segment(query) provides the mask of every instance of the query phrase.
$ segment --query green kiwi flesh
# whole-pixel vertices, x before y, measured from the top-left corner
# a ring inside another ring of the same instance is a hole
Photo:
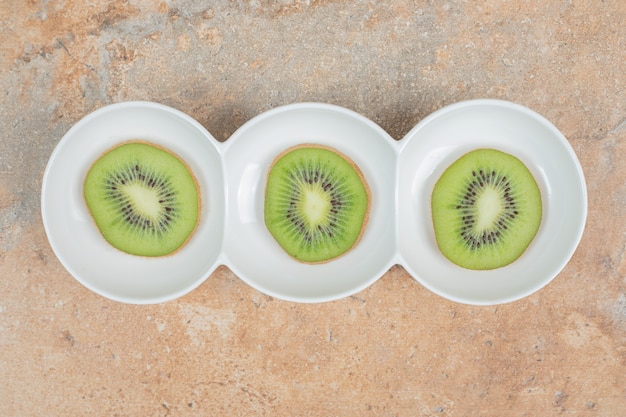
[[[444,256],[457,265],[471,270],[485,270],[494,269],[508,265],[520,257],[534,238],[540,226],[542,215],[542,204],[540,191],[533,176],[526,166],[517,158],[509,154],[493,149],[478,149],[462,156],[446,169],[434,187],[431,201],[432,217],[437,244]]]
[[[154,145],[142,142],[130,142],[118,146],[105,153],[91,166],[84,183],[84,197],[90,213],[103,237],[115,248],[133,255],[155,257],[171,254],[181,248],[188,240],[197,226],[199,218],[200,199],[196,180],[184,162],[175,155],[164,149]]]
[[[271,165],[267,179],[264,209],[264,219],[268,230],[281,247],[292,257],[303,263],[321,263],[330,261],[346,253],[358,243],[365,228],[368,219],[370,203],[370,192],[364,177],[355,163],[334,149],[318,145],[305,144],[288,149],[277,157]]]

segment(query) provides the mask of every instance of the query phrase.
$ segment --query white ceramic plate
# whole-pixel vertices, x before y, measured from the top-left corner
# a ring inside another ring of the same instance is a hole
[[[495,100],[477,100],[453,104],[428,116],[397,143],[374,122],[345,108],[319,103],[302,103],[281,107],[261,114],[239,128],[223,146],[192,118],[174,109],[150,102],[128,102],[107,106],[85,117],[68,131],[51,156],[44,174],[42,193],[42,217],[49,241],[58,258],[76,279],[91,290],[113,300],[141,304],[162,302],[179,297],[199,286],[221,263],[227,265],[243,280],[261,292],[289,301],[306,302],[330,301],[352,295],[372,284],[395,263],[401,264],[415,279],[433,292],[456,302],[485,305],[514,301],[535,292],[552,280],[570,259],[581,238],[587,213],[586,189],[582,169],[567,140],[549,121],[521,105]],[[430,214],[430,196],[435,183],[446,167],[463,154],[480,147],[491,147],[516,155],[531,169],[542,191],[543,221],[537,236],[522,257],[507,267],[489,271],[472,271],[455,266],[440,254],[435,241]],[[129,255],[112,248],[101,236],[87,210],[82,194],[82,185],[89,166],[106,150],[130,139],[142,139],[168,148],[187,162],[199,182],[202,201],[201,222],[192,239],[182,250],[166,258],[146,258]],[[362,171],[373,195],[369,222],[360,243],[351,252],[327,264],[304,265],[290,258],[271,237],[263,222],[264,183],[272,160],[286,148],[304,143],[315,143],[334,147],[355,161]]]
[[[508,102],[495,100],[474,100],[459,103],[443,108],[423,120],[400,141],[401,148],[398,164],[398,246],[402,264],[421,284],[443,297],[462,303],[482,305],[497,304],[517,300],[537,291],[548,283],[562,270],[573,254],[581,238],[585,224],[587,209],[586,187],[582,170],[574,152],[564,136],[546,119],[525,107]],[[461,268],[448,261],[437,249],[430,213],[430,197],[435,183],[446,168],[463,154],[478,148],[495,148],[514,155],[524,162],[533,174],[541,190],[543,203],[543,220],[537,235],[529,247],[519,259],[505,267],[489,271],[473,271]]]
[[[53,250],[66,269],[81,283],[98,294],[117,301],[140,304],[161,302],[176,298],[192,290],[205,280],[217,266],[222,245],[225,199],[223,166],[217,142],[200,124],[180,111],[159,104],[147,102],[125,102],[104,107],[88,115],[73,126],[61,140],[51,156],[44,174],[41,199],[43,223]],[[132,256],[115,249],[104,240],[91,218],[83,199],[82,187],[85,176],[92,163],[104,152],[115,145],[133,139],[140,139],[163,146],[181,157],[190,167],[198,181],[202,200],[201,221],[192,238],[181,250],[170,256],[155,258]]]
[[[301,302],[318,302],[338,299],[358,292],[382,276],[393,263],[396,251],[393,224],[395,216],[395,203],[396,143],[378,126],[367,118],[341,107],[316,103],[301,103],[277,108],[257,116],[237,130],[225,144],[224,159],[226,170],[229,209],[225,237],[224,253],[227,264],[240,278],[259,291],[282,299]],[[357,246],[343,256],[325,264],[311,265],[300,263],[289,257],[278,245],[266,229],[263,218],[264,195],[266,176],[271,163],[277,155],[288,148],[303,143],[313,143],[331,146],[348,156],[361,168],[371,190],[372,204],[369,220],[365,232]]]

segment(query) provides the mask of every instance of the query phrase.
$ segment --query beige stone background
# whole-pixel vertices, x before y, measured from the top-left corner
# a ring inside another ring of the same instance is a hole
[[[613,417],[626,415],[626,40],[626,4],[621,0],[538,1],[534,0],[455,1],[153,0],[4,0],[0,7],[0,416],[539,416],[560,415]],[[304,305],[277,300],[253,290],[224,266],[193,292],[172,302],[144,307],[106,300],[81,286],[58,262],[43,231],[39,202],[43,170],[54,147],[69,128],[88,113],[110,103],[139,99],[161,102],[190,114],[222,142],[253,116],[279,105],[303,101],[319,101],[341,105],[366,115],[398,140],[430,112],[455,102],[475,98],[500,98],[523,104],[547,117],[565,134],[581,161],[589,190],[588,222],[580,245],[569,264],[547,287],[520,301],[492,307],[469,306],[450,302],[426,290],[399,266],[393,267],[376,283],[352,297],[324,304]]]

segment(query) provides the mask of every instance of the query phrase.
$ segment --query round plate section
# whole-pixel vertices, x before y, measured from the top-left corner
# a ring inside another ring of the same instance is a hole
[[[229,211],[225,236],[224,253],[227,265],[243,280],[263,293],[282,299],[300,302],[318,302],[334,300],[356,293],[371,284],[386,272],[395,259],[394,204],[396,158],[396,143],[378,126],[366,118],[344,108],[321,103],[301,103],[273,109],[256,117],[237,130],[227,142],[224,151],[224,162],[226,167]],[[285,253],[269,233],[264,222],[264,195],[268,171],[274,158],[289,147],[307,143],[326,145],[336,149],[354,161],[362,171],[371,191],[371,209],[366,229],[360,241],[351,251],[327,263],[311,265],[298,262]]]
[[[53,250],[66,269],[81,283],[98,294],[117,301],[139,304],[158,303],[176,298],[194,289],[208,277],[218,265],[223,237],[225,209],[224,170],[217,142],[200,124],[180,111],[152,102],[125,102],[104,107],[88,115],[73,126],[61,140],[51,156],[44,174],[41,201],[44,226]],[[141,140],[159,145],[176,154],[188,164],[199,184],[201,203],[200,223],[193,236],[183,248],[170,256],[151,258],[129,255],[114,248],[103,239],[88,211],[83,196],[83,182],[90,167],[99,156],[116,145],[131,140]]]
[[[546,119],[525,107],[508,102],[496,100],[473,100],[455,104],[439,110],[422,121],[401,140],[398,164],[398,216],[397,221],[398,249],[403,266],[423,285],[443,297],[462,303],[482,305],[497,304],[517,300],[537,291],[551,281],[562,269],[572,256],[581,238],[586,220],[587,202],[585,181],[578,159],[564,136]],[[536,179],[542,195],[543,213],[542,224],[532,243],[519,259],[505,267],[487,271],[468,270],[454,265],[439,252],[433,230],[430,203],[432,191],[436,182],[447,167],[465,153],[480,148],[493,148],[512,154],[525,163]]]

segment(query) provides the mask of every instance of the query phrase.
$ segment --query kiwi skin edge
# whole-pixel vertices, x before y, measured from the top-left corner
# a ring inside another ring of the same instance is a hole
[[[279,160],[285,155],[295,150],[303,148],[315,148],[327,150],[332,152],[339,156],[343,159],[352,167],[359,177],[366,191],[367,197],[367,205],[366,212],[364,216],[359,235],[352,245],[345,251],[341,254],[335,257],[321,261],[304,261],[293,256],[286,251],[285,252],[293,259],[294,259],[300,263],[312,265],[324,264],[338,259],[350,252],[360,241],[369,221],[369,218],[371,206],[371,190],[361,170],[355,162],[344,154],[336,149],[325,145],[310,143],[303,143],[288,148],[283,151],[274,158],[268,169],[266,177],[266,184],[264,196],[267,199],[267,179],[275,164]]]
[[[185,160],[175,153],[163,146],[141,139],[131,139],[117,144],[101,153],[94,161],[86,171],[88,173],[96,162],[103,156],[117,148],[129,144],[141,144],[151,146],[167,153],[179,160],[186,168],[193,180],[197,191],[198,199],[198,215],[194,227],[184,242],[175,250],[167,254],[155,257],[158,258],[168,257],[174,255],[184,248],[196,232],[201,219],[202,198],[198,181],[193,171]],[[93,217],[89,209],[83,191],[82,195],[85,206],[94,225],[98,231],[102,234]],[[112,247],[116,250],[122,253],[133,256],[147,258],[156,258],[153,256],[130,254],[120,249],[107,242]],[[84,188],[84,184],[87,174],[85,174],[83,181],[83,190]]]

